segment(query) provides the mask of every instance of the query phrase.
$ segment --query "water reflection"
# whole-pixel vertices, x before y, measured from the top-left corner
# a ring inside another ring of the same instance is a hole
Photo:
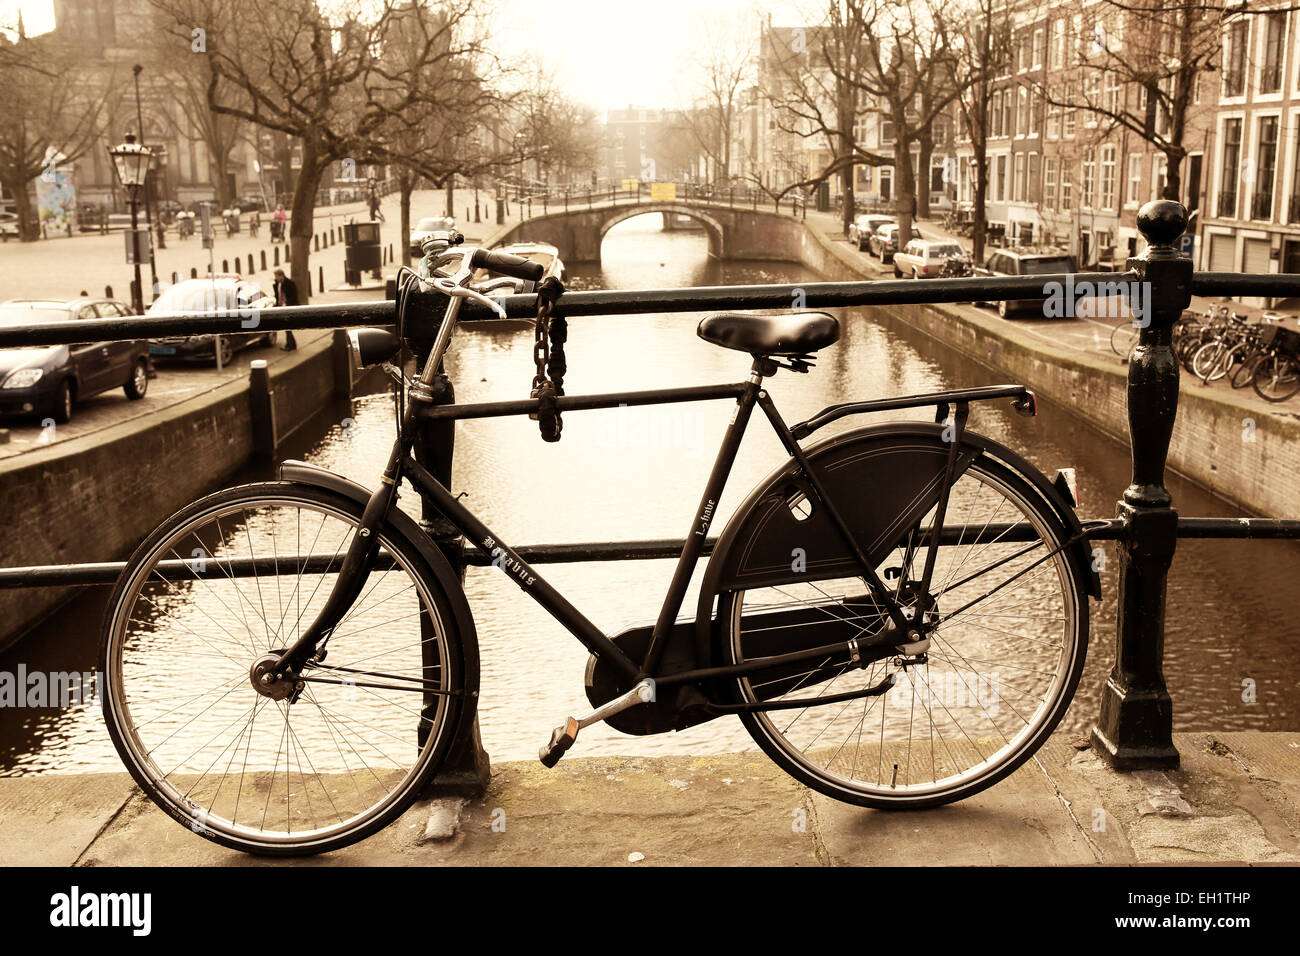
[[[569,413],[560,444],[545,444],[528,418],[477,420],[458,425],[454,487],[486,523],[512,544],[673,537],[685,534],[731,409],[726,401]],[[1170,578],[1165,664],[1179,730],[1293,729],[1300,664],[1300,629],[1289,602],[1291,582],[1300,578],[1300,551],[1286,542],[1187,542],[1181,543]],[[487,750],[497,760],[531,759],[562,717],[587,706],[581,683],[587,652],[502,576],[471,568],[466,584],[479,632],[482,661],[482,732]],[[934,342],[869,309],[842,312],[843,337],[807,376],[782,372],[770,383],[774,399],[789,422],[845,399],[1000,382],[1005,377],[937,349]],[[696,314],[579,318],[570,323],[566,390],[572,394],[743,380],[747,357],[706,344],[695,336]],[[815,281],[816,276],[796,265],[710,261],[702,233],[660,233],[658,218],[641,217],[610,230],[599,266],[570,265],[574,288]],[[1082,515],[1111,515],[1130,470],[1126,447],[1045,401],[1037,419],[1025,420],[1000,402],[973,408],[970,426],[1024,454],[1049,474],[1066,464],[1078,468]],[[94,707],[77,712],[0,710],[0,773],[114,771],[121,769]],[[545,575],[607,633],[654,618],[673,569],[669,561],[545,565]],[[527,393],[533,374],[531,332],[525,324],[477,325],[459,336],[448,362],[461,401],[515,399]],[[374,486],[394,433],[391,401],[380,393],[323,413],[310,445],[286,451]],[[95,665],[100,595],[88,595],[0,659],[0,668],[92,669]],[[737,720],[726,718],[665,737],[633,738],[599,726],[585,730],[577,754],[705,753],[753,748]],[[1097,715],[1099,691],[1113,659],[1115,583],[1113,546],[1099,551],[1105,597],[1093,603],[1090,660],[1065,726],[1083,733]],[[784,459],[779,444],[761,419],[755,419],[718,509],[717,529],[755,484]],[[1181,514],[1232,515],[1233,509],[1175,475],[1169,482]],[[827,430],[854,428],[862,422],[843,421]],[[1250,609],[1250,625],[1241,624],[1241,609]],[[401,504],[416,512],[413,494]]]

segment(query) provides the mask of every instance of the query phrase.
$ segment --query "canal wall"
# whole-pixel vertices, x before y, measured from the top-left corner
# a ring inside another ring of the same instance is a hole
[[[253,408],[249,378],[231,381],[186,400],[136,419],[0,461],[0,513],[8,517],[0,527],[0,565],[7,567],[120,560],[167,516],[234,476],[255,456]],[[326,335],[303,341],[296,353],[269,363],[275,433],[282,440],[336,396],[336,368],[351,368],[335,359],[336,339]],[[0,648],[9,645],[76,593],[75,589],[39,587],[0,591]],[[351,382],[341,383],[344,395]]]

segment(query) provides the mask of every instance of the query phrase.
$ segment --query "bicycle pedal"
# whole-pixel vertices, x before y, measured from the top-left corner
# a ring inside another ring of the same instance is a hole
[[[548,768],[553,768],[564,754],[575,742],[580,728],[576,718],[568,717],[564,726],[555,729],[548,744],[540,748],[539,757],[542,764]]]

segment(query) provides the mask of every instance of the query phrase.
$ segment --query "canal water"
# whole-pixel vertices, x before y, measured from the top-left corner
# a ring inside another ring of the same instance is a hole
[[[453,491],[468,491],[467,504],[512,545],[684,536],[732,407],[724,402],[569,413],[560,444],[545,444],[527,418],[481,420],[459,424]],[[1291,605],[1300,576],[1300,548],[1284,542],[1185,542],[1180,545],[1170,579],[1165,661],[1178,731],[1295,730],[1300,667],[1300,622]],[[532,759],[563,716],[583,711],[585,650],[499,573],[471,568],[466,583],[478,629],[482,660],[481,726],[486,750],[497,760]],[[786,420],[796,421],[835,401],[1000,382],[1000,377],[970,362],[939,355],[926,337],[882,326],[870,310],[845,310],[840,316],[845,333],[809,376],[780,372],[769,385]],[[572,394],[743,380],[748,358],[704,343],[695,336],[696,315],[577,318],[570,323],[566,390]],[[614,227],[604,242],[601,265],[571,267],[571,288],[642,288],[818,280],[799,265],[712,261],[702,233],[661,231],[658,217],[640,217]],[[1127,448],[1058,406],[1043,402],[1037,419],[1019,418],[1003,403],[976,405],[969,426],[1018,450],[1050,476],[1059,466],[1077,468],[1084,516],[1110,516],[1130,473]],[[96,706],[56,710],[0,708],[0,775],[121,770]],[[285,457],[302,457],[374,486],[393,437],[391,398],[380,392],[325,410],[290,441]],[[547,578],[608,633],[653,619],[672,572],[669,560],[542,566]],[[533,374],[531,329],[524,323],[465,326],[448,361],[460,401],[511,399],[526,395]],[[74,602],[0,658],[0,671],[91,671],[95,667],[103,589]],[[677,734],[636,739],[598,725],[585,731],[575,753],[653,755],[748,750],[754,746],[735,718],[724,718]],[[1113,660],[1115,589],[1113,546],[1105,546],[1104,598],[1094,605],[1087,669],[1064,727],[1084,734],[1098,712],[1099,692]],[[754,485],[784,457],[762,417],[754,419],[713,526],[717,530]],[[1185,515],[1234,515],[1234,509],[1186,481],[1170,477],[1176,506]]]

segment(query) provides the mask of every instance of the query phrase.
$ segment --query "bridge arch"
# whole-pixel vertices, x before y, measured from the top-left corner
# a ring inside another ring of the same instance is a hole
[[[598,233],[597,248],[602,244],[607,233],[615,226],[622,222],[635,217],[650,214],[681,215],[701,223],[707,235],[708,253],[713,258],[725,258],[726,250],[725,229],[719,221],[701,210],[698,206],[676,203],[659,202],[611,208],[610,215],[601,222]]]

